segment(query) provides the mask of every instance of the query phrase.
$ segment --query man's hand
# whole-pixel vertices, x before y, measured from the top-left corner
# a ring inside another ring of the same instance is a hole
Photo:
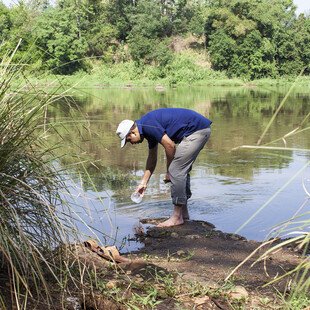
[[[140,183],[136,189],[135,192],[137,192],[143,197],[145,193],[147,186],[146,184],[142,183]]]
[[[167,172],[165,177],[163,181],[164,181],[165,184],[171,182],[169,173]]]

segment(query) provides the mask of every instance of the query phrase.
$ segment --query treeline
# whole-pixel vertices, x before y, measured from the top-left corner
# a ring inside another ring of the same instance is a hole
[[[90,70],[95,63],[101,62],[108,64],[131,62],[138,68],[149,66],[157,68],[157,77],[162,78],[170,72],[175,64],[177,55],[174,43],[176,37],[190,37],[195,38],[189,45],[190,49],[205,56],[211,69],[222,72],[229,77],[240,77],[245,79],[272,78],[289,75],[296,75],[305,67],[305,74],[309,74],[310,52],[310,17],[302,14],[297,17],[293,0],[118,0],[60,0],[56,2],[45,0],[33,0],[8,7],[0,2],[0,58],[2,59],[20,43],[14,60],[26,64],[31,70],[48,71],[59,74],[71,74],[80,70]],[[178,66],[186,66],[195,71],[195,64],[184,61]]]

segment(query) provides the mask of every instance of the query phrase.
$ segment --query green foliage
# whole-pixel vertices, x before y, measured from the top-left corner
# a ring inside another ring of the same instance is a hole
[[[157,2],[151,2],[147,0],[143,0],[138,2],[137,6],[131,16],[132,24],[132,28],[128,37],[129,48],[132,59],[138,63],[146,63],[148,64],[153,63],[156,65],[164,65],[168,63],[170,59],[170,52],[164,41],[160,40],[171,34],[172,26],[167,16],[161,14],[161,8]]]
[[[247,79],[256,79],[266,77],[275,77],[279,75],[289,74],[294,75],[298,74],[304,66],[308,66],[309,62],[308,56],[303,58],[302,54],[309,55],[309,45],[304,42],[309,42],[310,38],[308,25],[309,18],[300,17],[296,22],[295,12],[295,8],[291,0],[275,0],[271,6],[270,1],[264,0],[259,3],[247,0],[236,0],[234,1],[225,1],[225,8],[217,3],[211,4],[211,10],[207,17],[205,29],[206,29],[207,44],[210,52],[211,60],[214,69],[227,71],[229,76],[238,76]],[[294,33],[303,33],[295,37]],[[301,54],[302,50],[306,51]]]
[[[4,48],[1,50],[0,48],[0,59],[2,59],[7,51],[13,52],[18,43],[19,49],[14,55],[16,63],[19,61],[25,63],[29,63],[37,61],[39,57],[38,52],[35,48],[33,43],[34,39],[32,34],[32,30],[34,26],[36,12],[29,10],[22,2],[10,9],[5,8],[2,4],[0,7],[0,39],[2,43]]]
[[[106,1],[94,0],[60,0],[51,6],[47,0],[32,0],[28,3],[21,2],[9,8],[0,3],[0,39],[9,50],[13,50],[17,43],[22,39],[21,45],[15,57],[22,62],[26,62],[34,70],[49,70],[53,73],[68,74],[92,68],[92,63],[84,58],[98,58],[103,62],[118,66],[120,62],[135,61],[135,70],[149,75],[148,79],[164,79],[169,77],[172,81],[199,81],[206,72],[205,68],[199,65],[193,66],[186,64],[179,74],[170,70],[177,65],[179,56],[171,44],[175,36],[184,37],[190,33],[194,34],[197,38],[196,44],[184,47],[192,50],[200,44],[201,37],[205,36],[205,44],[201,46],[209,56],[213,71],[221,71],[231,77],[239,77],[246,80],[284,76],[288,75],[295,76],[305,67],[309,67],[310,57],[310,18],[302,14],[296,18],[293,0],[269,0],[253,1],[249,0],[195,1],[184,0],[174,1],[148,0],[110,0]],[[198,69],[197,76],[189,71]],[[0,48],[0,58],[3,56]],[[309,74],[309,68],[304,73]]]
[[[9,9],[2,3],[0,1],[0,17],[1,15],[0,22],[0,41],[3,42],[7,40],[9,36],[9,32],[11,27],[12,27],[12,23]]]
[[[210,41],[209,45],[210,45],[209,51],[212,61],[213,66],[215,70],[220,70],[224,71],[228,69],[231,65],[235,50],[236,50],[237,46],[236,42],[222,30],[219,30],[210,35]]]
[[[116,33],[116,30],[112,26],[108,24],[105,24],[100,27],[101,28],[97,27],[91,31],[88,35],[87,44],[88,42],[88,51],[87,53],[91,56],[103,56],[103,52],[104,54],[104,60],[107,61],[111,60],[113,54],[115,50],[114,46],[111,43],[115,37]]]
[[[168,78],[170,84],[185,83],[190,84],[194,83],[198,81],[207,80],[212,80],[218,78],[224,78],[225,74],[216,72],[208,68],[202,67],[198,65],[195,61],[197,55],[193,54],[180,54],[173,58],[172,63],[168,66],[168,70],[166,75]]]
[[[114,26],[117,31],[117,35],[116,38],[121,41],[125,41],[126,40],[128,35],[131,28],[131,23],[130,25],[129,17],[130,13],[134,6],[135,1],[121,0],[107,0],[108,3],[106,8],[107,12],[108,22],[112,25]]]
[[[308,307],[310,303],[310,298],[308,294],[304,292],[297,294],[290,296],[288,301],[286,303],[286,307],[289,309],[300,310],[307,309],[307,305]]]
[[[68,8],[64,8],[61,10],[50,8],[44,12],[38,21],[36,31],[36,44],[42,53],[42,58],[47,69],[52,70],[53,73],[71,73],[77,70],[81,65],[81,59],[86,51],[87,45],[85,39],[81,35],[78,21],[73,11],[69,10]]]

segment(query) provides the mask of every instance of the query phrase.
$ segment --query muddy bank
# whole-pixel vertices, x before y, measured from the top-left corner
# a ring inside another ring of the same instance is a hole
[[[215,309],[234,309],[239,306],[243,309],[282,309],[283,305],[276,292],[288,293],[290,289],[291,279],[287,278],[268,286],[263,285],[295,268],[301,261],[300,253],[296,252],[292,249],[283,249],[271,255],[266,259],[253,265],[256,260],[264,251],[265,247],[252,254],[261,244],[257,242],[247,240],[241,236],[232,234],[227,234],[217,230],[212,224],[201,221],[189,221],[180,226],[169,228],[155,228],[156,220],[144,220],[144,229],[138,229],[139,238],[146,246],[139,251],[122,255],[132,261],[128,263],[112,264],[82,246],[76,247],[76,255],[87,265],[88,269],[96,269],[97,277],[101,281],[103,290],[95,289],[91,295],[84,297],[83,308],[88,309]],[[226,282],[225,279],[237,265],[251,256]],[[103,306],[108,302],[110,307]]]

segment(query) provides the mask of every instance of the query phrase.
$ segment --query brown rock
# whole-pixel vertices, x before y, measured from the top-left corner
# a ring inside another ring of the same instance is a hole
[[[199,306],[200,305],[208,303],[210,301],[210,297],[206,296],[201,297],[194,298],[194,300],[193,300],[195,305]]]
[[[234,288],[230,290],[228,294],[230,298],[238,300],[244,299],[248,298],[249,295],[246,289],[242,286],[235,286]]]

